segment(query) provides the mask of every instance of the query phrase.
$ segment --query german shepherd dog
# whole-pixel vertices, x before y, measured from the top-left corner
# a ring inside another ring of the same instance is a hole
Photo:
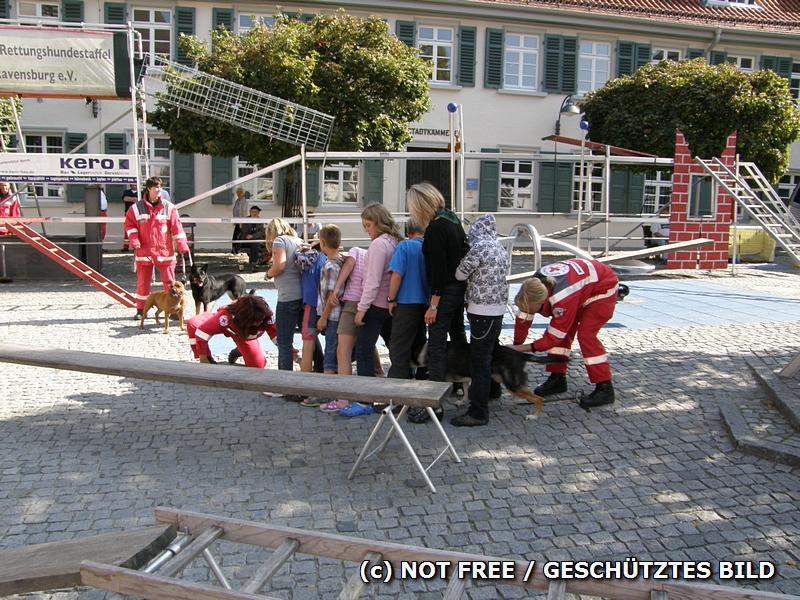
[[[210,310],[216,300],[226,293],[234,300],[246,294],[246,284],[243,278],[234,274],[226,274],[215,277],[208,275],[208,263],[200,266],[192,264],[190,278],[190,284],[196,308],[196,314]]]
[[[569,358],[554,356],[538,356],[529,353],[519,352],[511,348],[498,344],[494,347],[491,364],[492,379],[497,382],[503,384],[513,396],[518,397],[533,403],[536,407],[534,418],[538,418],[544,399],[530,391],[525,364],[530,363],[546,364],[558,362],[566,362]],[[470,353],[470,346],[469,342],[448,341],[446,349],[446,381],[453,382],[462,382],[471,380]],[[412,366],[422,366],[427,364],[427,342],[412,360]]]

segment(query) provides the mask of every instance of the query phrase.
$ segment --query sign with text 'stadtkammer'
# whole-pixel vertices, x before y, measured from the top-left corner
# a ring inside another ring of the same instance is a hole
[[[0,92],[25,96],[36,96],[108,98],[118,97],[115,75],[115,37],[114,33],[50,27],[0,26]]]
[[[136,183],[135,155],[50,154],[34,154],[2,153],[0,157],[0,181],[43,183],[48,182],[75,183]]]

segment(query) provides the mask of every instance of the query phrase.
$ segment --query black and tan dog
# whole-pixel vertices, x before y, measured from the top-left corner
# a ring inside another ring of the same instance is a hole
[[[534,418],[538,417],[543,405],[544,399],[529,390],[526,363],[533,363],[544,364],[569,361],[566,357],[546,356],[538,356],[529,353],[519,352],[511,348],[498,344],[494,348],[492,355],[491,368],[493,380],[504,385],[512,395],[533,403],[536,407]],[[446,351],[446,382],[464,382],[471,380],[470,353],[470,344],[466,342],[448,341]],[[411,362],[413,366],[421,366],[427,364],[427,344],[416,354],[417,358]]]
[[[215,277],[208,275],[208,263],[200,266],[192,265],[189,279],[193,297],[195,301],[196,314],[209,310],[213,305],[223,294],[227,293],[232,301],[246,294],[246,283],[242,277],[234,274],[225,274]]]
[[[185,292],[185,286],[179,281],[174,281],[170,283],[168,291],[153,292],[147,297],[140,323],[140,329],[143,329],[144,321],[150,309],[154,306],[156,307],[155,318],[156,323],[159,324],[159,316],[163,311],[164,315],[165,326],[164,333],[169,334],[169,318],[172,313],[178,316],[180,329],[185,331],[184,320],[184,310],[186,305]]]

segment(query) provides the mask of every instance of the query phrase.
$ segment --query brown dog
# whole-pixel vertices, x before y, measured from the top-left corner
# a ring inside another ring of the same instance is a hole
[[[159,313],[164,313],[165,326],[164,333],[169,334],[169,318],[170,314],[178,314],[180,330],[185,330],[184,321],[183,321],[186,302],[185,297],[185,285],[179,281],[170,282],[169,291],[152,292],[147,298],[142,314],[140,325],[140,329],[143,329],[144,321],[151,307],[156,306],[155,319],[156,323],[159,324]]]

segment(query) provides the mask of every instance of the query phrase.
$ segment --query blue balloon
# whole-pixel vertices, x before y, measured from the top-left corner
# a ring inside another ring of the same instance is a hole
[[[581,120],[580,124],[580,128],[583,130],[588,130],[589,128],[589,122],[585,120]]]
[[[457,112],[458,108],[458,104],[454,102],[450,102],[447,106],[447,108],[448,112],[453,113]]]

